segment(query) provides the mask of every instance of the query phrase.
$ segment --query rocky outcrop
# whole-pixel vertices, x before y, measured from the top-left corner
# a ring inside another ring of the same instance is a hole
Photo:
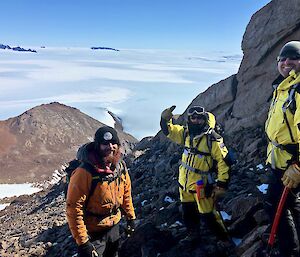
[[[106,47],[91,47],[92,50],[106,50],[117,51],[121,51],[119,50],[114,48]]]
[[[100,127],[104,125],[96,120],[84,114],[77,109],[57,103],[52,103],[39,106],[29,110],[17,117],[9,119],[5,121],[0,121],[0,139],[1,143],[0,150],[0,157],[1,175],[0,182],[5,183],[41,182],[49,177],[55,170],[59,169],[65,163],[75,158],[78,147],[82,144],[93,140],[94,133]],[[124,150],[126,154],[130,153],[132,149],[137,141],[134,137],[122,131],[118,130]]]
[[[204,92],[199,95],[193,100],[192,105],[197,104],[205,106],[210,111],[217,115],[218,121],[222,123],[229,134],[246,128],[263,126],[266,117],[269,104],[268,101],[272,91],[271,84],[278,74],[277,69],[276,58],[282,46],[287,42],[291,40],[299,40],[300,36],[300,17],[298,14],[300,11],[300,6],[297,0],[274,0],[253,15],[244,35],[242,43],[243,57],[238,73],[210,87]]]
[[[37,53],[37,51],[33,49],[25,49],[21,47],[17,46],[19,47],[11,47],[8,45],[6,45],[0,44],[0,49],[4,49],[2,50],[6,49],[15,51],[24,52],[32,52]]]

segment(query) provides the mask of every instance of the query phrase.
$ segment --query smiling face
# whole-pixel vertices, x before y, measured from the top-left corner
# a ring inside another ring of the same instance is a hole
[[[107,144],[100,144],[100,149],[99,149],[102,156],[105,157],[113,156],[118,149],[118,145],[116,144],[109,143]]]
[[[278,62],[278,70],[283,77],[285,78],[289,76],[289,72],[292,70],[295,70],[296,72],[300,72],[300,57],[299,59],[291,58],[280,58]]]

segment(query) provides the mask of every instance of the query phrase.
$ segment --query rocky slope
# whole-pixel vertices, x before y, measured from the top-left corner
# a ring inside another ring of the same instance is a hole
[[[77,109],[57,103],[52,103],[39,106],[29,110],[17,117],[9,119],[5,121],[0,121],[0,183],[11,183],[40,182],[48,178],[56,169],[60,169],[61,165],[68,161],[73,159],[79,146],[93,139],[93,135],[98,128],[105,125],[81,112]],[[120,130],[121,126],[118,124],[118,129],[125,151],[128,152],[138,140]]]
[[[281,45],[292,39],[299,39],[299,6],[297,0],[274,0],[253,15],[245,33],[242,45],[244,56],[238,73],[214,85],[194,99],[191,104],[200,104],[216,114],[218,119],[225,127],[225,143],[237,151],[238,163],[232,168],[231,179],[228,192],[219,208],[231,215],[231,220],[225,221],[232,236],[242,239],[241,243],[233,249],[226,249],[217,243],[213,235],[203,227],[202,237],[197,245],[181,245],[177,242],[186,235],[182,224],[176,179],[182,149],[169,141],[159,132],[155,137],[143,139],[127,157],[132,179],[134,200],[139,224],[134,235],[129,238],[124,238],[119,257],[183,257],[187,256],[210,257],[232,256],[253,257],[262,250],[266,230],[269,225],[262,207],[263,193],[256,187],[268,181],[263,163],[265,156],[266,140],[263,135],[263,125],[269,103],[267,99],[271,93],[270,83],[276,75],[276,67],[275,58]],[[59,185],[30,197],[17,198],[9,207],[0,212],[0,222],[4,225],[0,226],[0,256],[72,256],[76,248],[67,228],[64,210],[64,203],[62,192],[63,182]],[[179,123],[183,122],[185,115],[178,119]]]

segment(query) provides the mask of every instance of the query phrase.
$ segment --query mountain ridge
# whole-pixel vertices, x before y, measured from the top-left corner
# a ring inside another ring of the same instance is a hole
[[[0,149],[0,162],[1,168],[0,173],[1,175],[0,182],[5,183],[42,182],[63,164],[75,158],[76,152],[79,146],[92,140],[95,132],[100,127],[105,125],[74,108],[55,102],[48,104],[43,104],[26,111],[18,116],[4,121],[0,121],[0,139],[2,143]],[[129,152],[137,141],[134,137],[120,130],[120,125],[118,125],[118,130],[125,152]]]

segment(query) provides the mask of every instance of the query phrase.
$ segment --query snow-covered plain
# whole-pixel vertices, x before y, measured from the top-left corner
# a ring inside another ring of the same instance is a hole
[[[19,196],[22,195],[26,194],[28,195],[32,194],[41,190],[41,189],[33,187],[33,185],[28,183],[29,184],[0,184],[0,199],[7,197]],[[0,204],[0,210],[4,209],[8,204]]]
[[[163,109],[172,105],[178,105],[173,113],[182,113],[190,102],[200,93],[213,84],[237,72],[241,59],[241,54],[218,52],[203,53],[192,51],[144,50],[140,49],[120,49],[120,51],[98,50],[92,50],[88,48],[72,48],[64,47],[60,48],[21,46],[37,50],[37,53],[23,52],[17,52],[10,50],[0,50],[0,119],[2,120],[19,115],[28,109],[41,104],[57,101],[77,108],[89,115],[109,125],[114,124],[111,118],[107,113],[108,109],[123,119],[125,130],[140,139],[145,136],[155,135],[159,129],[160,114]]]

